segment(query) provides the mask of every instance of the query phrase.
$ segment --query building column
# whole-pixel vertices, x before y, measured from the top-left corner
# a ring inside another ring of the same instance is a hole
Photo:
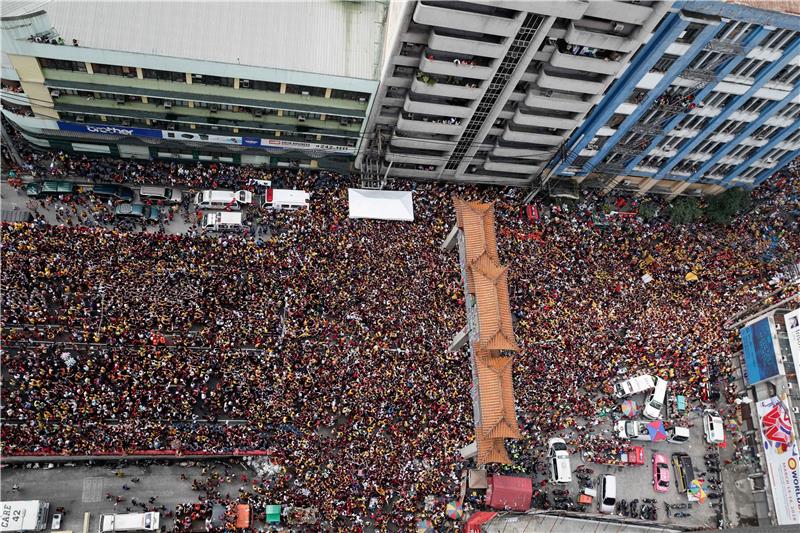
[[[136,72],[138,80],[139,79],[144,79],[143,73],[143,69],[140,67],[136,67]]]
[[[325,95],[323,96],[327,99],[330,99],[331,97],[332,89],[330,88],[326,88]]]
[[[94,74],[93,68],[91,62],[85,62],[85,66],[88,74],[94,75],[92,74]]]
[[[190,108],[194,108],[194,102],[190,100],[189,102],[188,100],[188,107]]]
[[[240,79],[237,77],[235,77],[234,80],[234,84],[233,88],[236,89],[240,89]]]
[[[468,343],[469,339],[469,332],[466,326],[452,338],[453,340],[448,348],[448,352],[458,352]]]
[[[275,137],[280,137],[281,133],[280,131],[276,130],[275,133]]]
[[[318,161],[314,159],[310,161],[310,167],[313,168],[318,168]]]
[[[691,184],[692,182],[684,181],[676,186],[671,193],[666,197],[669,202],[685,191]]]
[[[142,103],[147,104],[149,103],[148,97],[146,96],[141,96]]]
[[[100,118],[101,122],[107,122],[107,120],[108,120],[106,115],[100,115]]]
[[[187,73],[189,72],[185,73],[186,79],[186,83],[188,84],[192,84],[192,77],[191,73]]]
[[[286,93],[287,85],[286,83],[281,83],[280,86],[280,94],[284,94]]]
[[[653,178],[649,178],[641,184],[636,194],[637,196],[641,196],[647,193],[659,180]]]
[[[451,251],[455,246],[457,242],[458,227],[455,223],[445,238],[439,248],[443,251]]]

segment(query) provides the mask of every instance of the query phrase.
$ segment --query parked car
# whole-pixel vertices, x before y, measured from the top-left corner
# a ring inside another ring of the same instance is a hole
[[[711,444],[718,444],[724,442],[724,436],[723,421],[718,412],[714,410],[704,410],[703,422],[704,432],[706,441]]]
[[[642,420],[620,420],[615,423],[614,429],[620,439],[625,439],[647,441],[652,440],[649,432],[647,426],[650,422]],[[672,443],[681,443],[686,442],[689,438],[689,432],[688,428],[676,426],[665,426],[666,435],[667,435],[666,441]]]
[[[148,206],[141,204],[124,203],[116,206],[114,214],[115,216],[124,217],[130,217],[145,218],[152,221],[158,221],[160,217],[158,208],[153,206]]]
[[[646,401],[643,411],[643,415],[647,418],[654,420],[659,418],[661,414],[661,411],[666,400],[666,395],[669,383],[669,381],[659,378],[658,378],[653,392]]]
[[[550,468],[550,481],[553,483],[568,483],[572,481],[571,472],[571,466],[567,446],[564,440],[560,438],[551,438],[548,442],[548,460]]]
[[[141,200],[149,199],[164,202],[170,204],[179,204],[182,200],[182,193],[179,189],[156,186],[141,186],[139,194]]]
[[[69,181],[45,181],[30,183],[26,186],[26,194],[31,197],[36,197],[48,195],[70,194],[74,192],[74,183]]]
[[[653,472],[653,478],[652,482],[655,492],[668,492],[670,483],[670,477],[669,466],[666,457],[659,453],[654,453],[652,458]]]
[[[109,197],[129,202],[133,201],[134,195],[133,190],[124,186],[108,184],[98,184],[93,187],[93,193],[97,195]]]
[[[614,513],[616,502],[616,478],[612,475],[604,475],[601,480],[600,495],[599,512],[605,514],[610,514]]]

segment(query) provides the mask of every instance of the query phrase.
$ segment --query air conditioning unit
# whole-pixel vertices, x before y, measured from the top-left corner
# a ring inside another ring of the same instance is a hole
[[[171,101],[164,101],[164,108],[167,109],[171,109],[173,105],[173,102]]]
[[[131,122],[128,120],[123,120],[122,123],[122,125],[126,127],[130,127],[131,126]]]
[[[261,109],[255,109],[254,112],[255,117],[262,117],[263,113],[263,110]]]
[[[211,105],[209,108],[209,109],[211,113],[215,113],[218,112],[219,109],[217,105]]]
[[[617,32],[621,32],[623,31],[625,27],[624,24],[619,23],[615,23],[612,28],[612,31]]]
[[[301,122],[305,122],[306,118],[306,116],[304,115],[298,115],[298,121]]]
[[[361,97],[357,100],[361,103],[365,103],[366,102],[366,98],[362,97]]]
[[[790,390],[794,388],[792,383],[790,382],[785,385],[785,388]]]
[[[175,124],[169,124],[167,127],[168,130],[173,130],[173,132],[176,128]]]
[[[301,91],[301,94],[304,96],[310,96],[310,92],[306,91]]]
[[[250,88],[250,81],[248,80],[240,80],[240,88]]]
[[[59,98],[60,94],[60,91],[56,90],[55,90],[50,93],[51,97],[56,99]]]
[[[796,414],[800,414],[800,407],[792,407],[792,412]]]
[[[76,120],[78,122],[84,122],[85,120],[85,119],[84,115],[77,115]]]
[[[349,125],[349,120],[346,118],[341,118],[339,122],[340,122],[340,125],[345,126]]]
[[[116,103],[119,104],[124,104],[125,102],[125,97],[123,96],[117,96],[116,99]]]

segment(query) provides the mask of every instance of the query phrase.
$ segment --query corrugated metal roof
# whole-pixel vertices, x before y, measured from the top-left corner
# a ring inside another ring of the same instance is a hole
[[[319,0],[311,1],[156,1],[129,0],[97,1],[52,0],[47,8],[51,23],[65,40],[78,39],[81,46],[86,47],[290,70],[373,80],[379,77],[384,24],[387,11],[386,3],[374,1]]]
[[[9,17],[14,17],[33,14],[41,10],[49,3],[49,0],[3,0],[0,4],[0,17],[4,18]]]

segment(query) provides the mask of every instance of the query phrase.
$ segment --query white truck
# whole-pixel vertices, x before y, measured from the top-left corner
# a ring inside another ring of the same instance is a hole
[[[649,441],[653,440],[647,428],[649,422],[640,420],[618,420],[615,425],[615,431],[620,439],[626,439],[644,441]],[[666,428],[667,442],[674,443],[681,443],[686,442],[689,438],[689,429],[684,427],[677,427],[672,427]]]
[[[631,396],[635,394],[645,392],[655,387],[655,382],[652,376],[648,375],[642,375],[614,384],[614,393],[617,398],[623,398]]]
[[[241,210],[243,206],[252,204],[253,199],[252,192],[245,190],[236,191],[222,190],[204,190],[197,193],[195,197],[195,203],[198,209],[238,210]]]
[[[147,512],[145,513],[137,513],[119,514],[101,515],[100,522],[99,533],[109,533],[117,531],[155,531],[159,530],[160,524],[160,514],[157,512]]]
[[[11,532],[40,531],[47,528],[50,503],[39,500],[28,500],[26,501],[8,501],[0,502],[0,532]]]
[[[279,210],[295,210],[308,208],[311,194],[303,190],[285,189],[276,189],[268,188],[264,197],[264,207],[268,209]]]

